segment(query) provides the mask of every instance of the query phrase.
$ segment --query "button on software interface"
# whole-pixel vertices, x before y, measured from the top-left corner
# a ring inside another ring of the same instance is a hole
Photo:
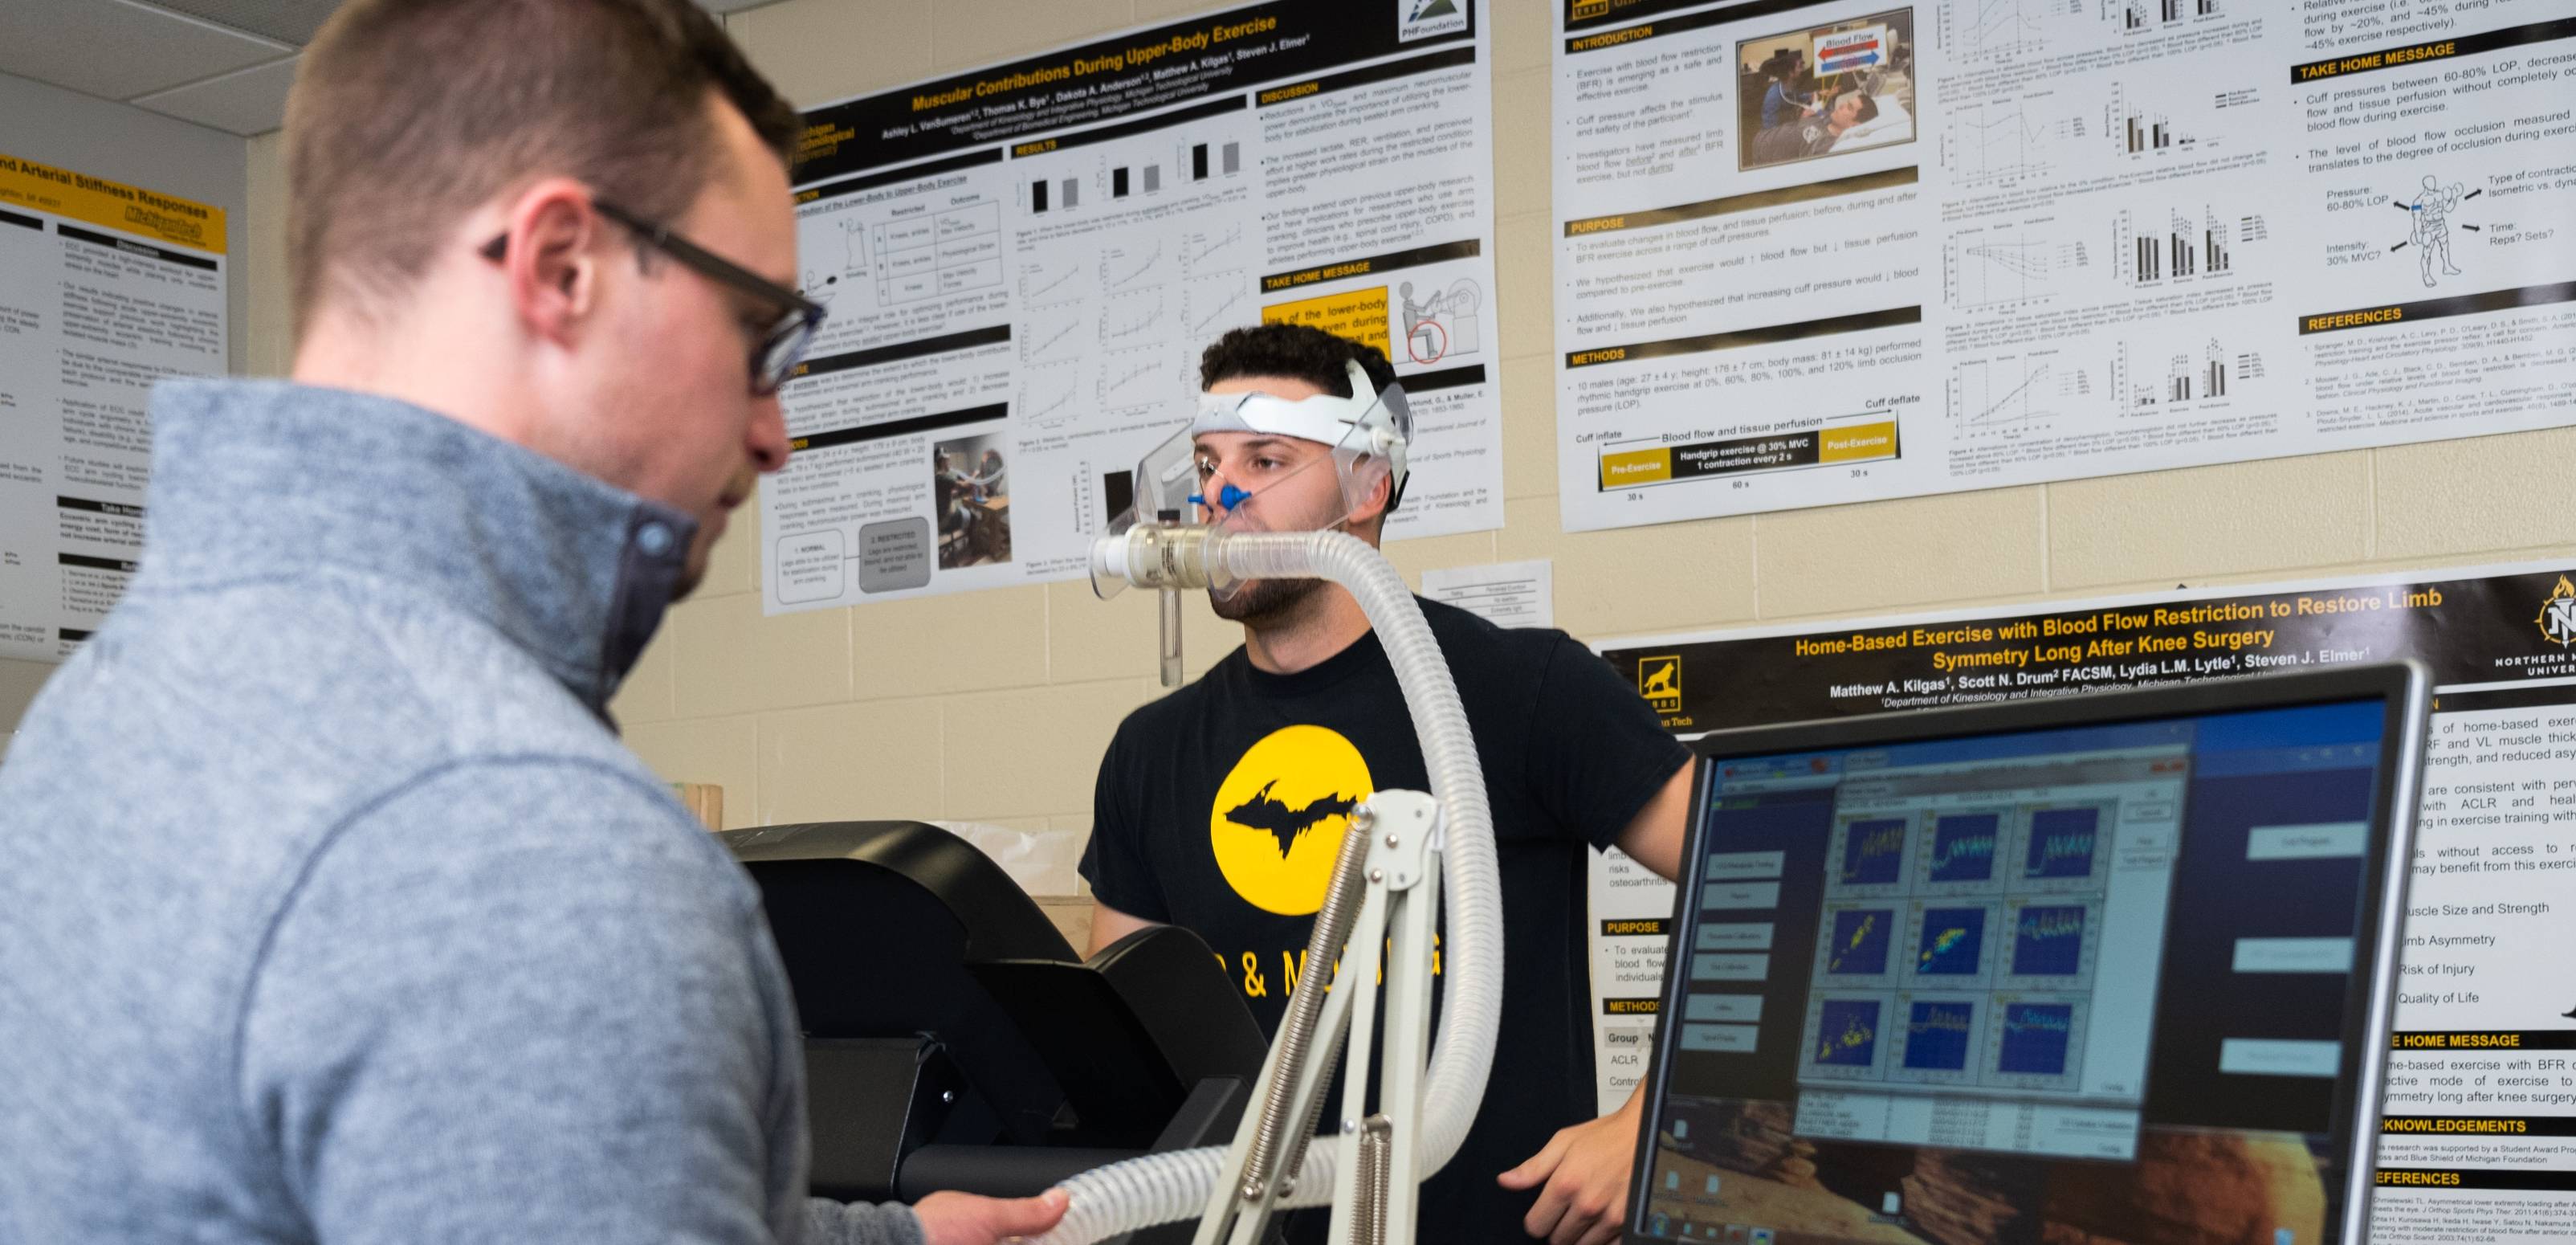
[[[2333,1218],[2319,1164],[2332,1124],[2353,980],[2385,705],[2377,700],[1764,757],[1715,757],[1695,844],[1705,855],[1698,900],[1681,925],[1679,997],[1668,998],[1650,1183],[1637,1233],[1665,1239],[1795,1242],[2236,1241],[2315,1245]]]

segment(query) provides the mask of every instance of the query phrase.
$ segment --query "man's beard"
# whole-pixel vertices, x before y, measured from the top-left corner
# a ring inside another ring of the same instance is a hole
[[[1210,595],[1211,608],[1220,618],[1259,627],[1275,626],[1288,620],[1327,585],[1325,580],[1311,578],[1256,580],[1229,596]]]

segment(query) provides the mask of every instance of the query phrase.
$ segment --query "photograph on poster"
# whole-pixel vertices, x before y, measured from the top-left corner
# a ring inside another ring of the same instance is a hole
[[[1752,169],[1913,142],[1916,136],[1912,77],[1913,11],[1897,10],[1741,42],[1738,48],[1739,97],[1738,138],[1739,168]]]
[[[938,500],[940,539],[938,565],[944,570],[1011,561],[1010,511],[1005,466],[998,433],[938,443],[933,452],[934,490]]]

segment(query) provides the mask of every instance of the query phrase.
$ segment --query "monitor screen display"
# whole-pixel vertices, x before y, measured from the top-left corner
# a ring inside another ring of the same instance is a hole
[[[1756,755],[1706,750],[1691,845],[1696,893],[1680,903],[1631,1238],[1792,1245],[1856,1242],[2250,1242],[2307,1245],[2336,1240],[2354,1075],[2367,1026],[2368,958],[2385,852],[2374,823],[2389,760],[2387,699],[2372,699],[1934,738],[1884,738],[1866,746]]]

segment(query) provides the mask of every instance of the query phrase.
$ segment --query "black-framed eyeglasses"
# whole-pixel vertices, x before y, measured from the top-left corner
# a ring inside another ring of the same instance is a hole
[[[770,396],[793,374],[825,316],[826,307],[718,256],[663,225],[649,220],[609,202],[594,198],[591,205],[602,215],[638,234],[644,241],[706,277],[781,308],[781,319],[755,342],[749,358],[749,385],[754,396]],[[506,232],[480,247],[480,255],[497,262],[506,255]]]

